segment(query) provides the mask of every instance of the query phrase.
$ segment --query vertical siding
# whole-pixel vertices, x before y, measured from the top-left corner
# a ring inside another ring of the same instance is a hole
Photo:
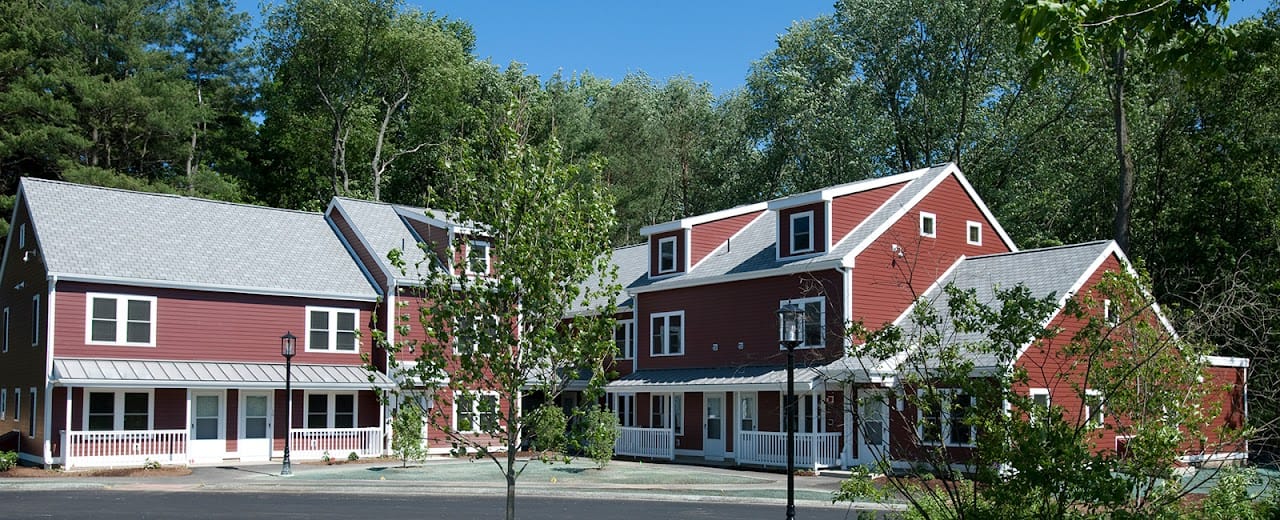
[[[808,211],[813,211],[813,234],[812,239],[814,248],[812,252],[806,252],[800,254],[808,255],[827,251],[829,245],[826,240],[826,228],[825,203],[820,202],[812,204],[778,210],[777,222],[778,226],[776,237],[780,257],[784,258],[792,255],[790,239],[790,216],[796,214]]]
[[[703,449],[704,433],[703,421],[704,415],[704,394],[700,392],[684,393],[684,404],[686,411],[685,434],[675,448],[695,451]]]
[[[908,183],[903,182],[897,184],[837,197],[832,200],[832,243],[838,243],[886,201]]]
[[[62,357],[228,361],[280,363],[280,336],[288,330],[298,337],[296,363],[360,365],[361,361],[359,353],[372,353],[371,317],[376,303],[151,288],[60,282],[57,298],[57,356]],[[86,292],[98,292],[156,297],[156,347],[89,345],[86,341]],[[360,335],[356,352],[305,352],[307,320],[305,308],[309,305],[357,310]]]
[[[1009,248],[999,240],[990,223],[954,176],[949,176],[899,219],[856,258],[853,274],[853,316],[872,329],[893,321],[905,311],[918,294],[923,294],[961,255],[972,256],[1008,252]],[[919,232],[919,216],[922,211],[936,214],[936,238],[922,237]],[[980,221],[984,225],[982,246],[975,246],[966,244],[966,221]],[[895,244],[901,248],[901,257],[892,250]]]
[[[695,265],[751,222],[763,213],[758,211],[693,226],[691,232],[691,252],[690,265]]]
[[[713,285],[667,290],[640,295],[637,329],[638,339],[638,365],[640,369],[715,367],[750,365],[780,365],[785,363],[785,351],[779,348],[776,313],[782,300],[827,295],[827,336],[825,348],[797,350],[797,362],[827,362],[840,357],[843,353],[841,334],[843,327],[842,274],[834,270],[756,279]],[[650,333],[652,313],[684,311],[684,355],[651,357]],[[743,350],[736,348],[739,342],[743,342]]]

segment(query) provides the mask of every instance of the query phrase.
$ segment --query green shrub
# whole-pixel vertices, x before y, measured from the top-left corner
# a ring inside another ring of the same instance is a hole
[[[147,458],[143,465],[143,469],[148,470],[155,470],[161,468],[161,464],[157,461]]]
[[[544,405],[528,415],[526,419],[529,433],[531,434],[531,448],[536,451],[559,451],[564,449],[566,439],[567,419],[562,409],[553,405]]]
[[[402,467],[406,467],[409,460],[421,459],[426,455],[423,446],[422,423],[422,414],[418,406],[410,403],[405,403],[398,410],[393,420],[392,427],[393,432],[392,449],[402,461]]]
[[[18,453],[11,451],[4,452],[0,452],[0,471],[7,471],[17,465],[18,457]]]
[[[359,455],[355,452],[350,452],[347,457],[348,462],[349,461],[356,461],[360,459]]]
[[[598,407],[594,407],[584,415],[583,419],[579,424],[579,443],[582,453],[597,463],[598,467],[603,468],[612,458],[616,441],[620,433],[618,418],[613,412]]]

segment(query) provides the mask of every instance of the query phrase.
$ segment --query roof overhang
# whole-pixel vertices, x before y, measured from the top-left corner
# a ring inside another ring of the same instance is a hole
[[[381,297],[370,284],[370,292],[365,294],[330,293],[247,286],[239,286],[195,283],[179,281],[129,278],[65,272],[51,272],[47,275],[60,281],[122,285],[141,287],[174,289],[258,295],[374,302],[378,301]]]
[[[638,392],[661,393],[743,391],[787,391],[786,367],[733,367],[688,369],[641,370],[609,383],[605,387],[606,391],[618,393]],[[809,391],[825,388],[826,379],[818,369],[809,367],[795,369],[795,391]]]
[[[62,358],[55,359],[50,381],[54,386],[74,387],[151,388],[213,388],[284,389],[286,372],[284,363],[202,362],[192,361],[142,360],[118,360]],[[328,365],[294,364],[291,369],[291,387],[303,390],[366,390],[395,388],[397,384],[382,373],[370,371],[359,365]]]

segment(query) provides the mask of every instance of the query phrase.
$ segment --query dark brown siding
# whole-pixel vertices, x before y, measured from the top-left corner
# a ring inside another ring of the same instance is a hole
[[[662,276],[671,274],[684,272],[684,268],[685,264],[684,259],[686,254],[688,254],[688,246],[685,242],[685,238],[684,229],[679,230],[649,236],[650,253],[650,262],[649,273],[654,276]],[[659,244],[660,240],[669,237],[676,237],[676,245],[675,271],[668,273],[659,273],[659,263],[660,255]]]
[[[812,239],[814,247],[812,252],[799,253],[805,255],[827,251],[828,247],[826,236],[826,230],[825,203],[822,202],[778,210],[778,244],[779,256],[784,258],[792,255],[790,239],[790,216],[796,214],[809,211],[813,211],[813,234]]]
[[[161,388],[154,391],[154,410],[155,416],[152,423],[156,429],[187,429],[187,390],[182,388]]]
[[[691,252],[690,265],[695,265],[727,240],[761,215],[759,211],[696,225],[691,228]]]
[[[8,389],[7,417],[0,423],[0,432],[15,430],[21,431],[20,450],[29,455],[42,457],[45,437],[45,402],[49,397],[45,391],[45,384],[48,337],[48,282],[42,252],[37,248],[36,231],[30,219],[25,199],[18,198],[8,240],[8,248],[4,253],[5,272],[0,275],[0,308],[9,308],[8,351],[0,354],[0,388]],[[31,387],[37,388],[36,435],[30,436]],[[38,295],[40,299],[38,339],[33,346],[33,297]],[[21,392],[21,409],[15,421],[14,394],[15,387]],[[19,247],[19,237],[25,224],[25,247]]]

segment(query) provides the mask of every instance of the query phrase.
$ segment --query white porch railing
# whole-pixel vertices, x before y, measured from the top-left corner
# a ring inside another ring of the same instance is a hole
[[[290,439],[291,457],[302,459],[321,459],[327,451],[329,456],[335,459],[345,459],[352,451],[361,457],[381,456],[383,443],[382,429],[378,427],[368,427],[364,428],[304,429],[294,429],[290,431]]]
[[[87,467],[140,466],[150,461],[162,464],[187,464],[188,430],[139,430],[117,431],[70,431],[62,430],[62,440],[63,468],[70,469]]]
[[[626,427],[621,427],[619,435],[615,444],[615,454],[648,458],[674,460],[674,433],[673,429]]]
[[[768,466],[787,467],[786,448],[786,432],[754,432],[739,432],[734,450],[738,464],[758,464]],[[840,448],[840,433],[795,433],[795,463],[797,467],[810,467],[814,469],[839,466],[841,453]]]

